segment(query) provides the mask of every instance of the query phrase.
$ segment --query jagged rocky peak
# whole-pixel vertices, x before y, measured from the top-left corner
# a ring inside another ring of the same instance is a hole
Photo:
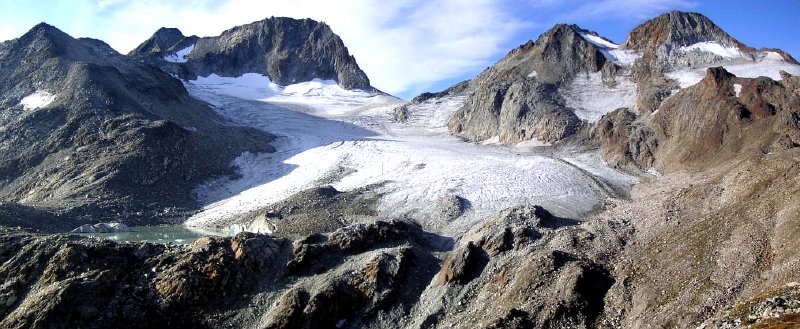
[[[152,37],[147,40],[129,53],[129,55],[152,53],[161,53],[173,50],[180,47],[181,44],[187,44],[186,46],[192,45],[197,38],[196,36],[186,37],[179,29],[162,27],[155,32]]]
[[[616,76],[622,72],[621,67],[629,64],[632,58],[626,51],[618,50],[617,45],[593,32],[581,28],[576,25],[557,24],[534,41],[529,41],[511,51],[502,59],[473,80],[469,89],[475,91],[466,98],[465,105],[454,114],[448,124],[450,132],[474,141],[482,141],[496,137],[503,143],[516,143],[533,139],[546,143],[556,142],[575,134],[582,125],[581,118],[591,120],[592,116],[582,115],[590,112],[565,103],[565,98],[558,95],[568,90],[574,89],[573,82],[580,77],[584,83],[599,88],[610,88]],[[582,112],[581,116],[576,115],[576,111]]]
[[[679,48],[705,42],[715,42],[723,46],[737,48],[743,50],[752,51],[753,49],[745,45],[729,35],[707,17],[699,13],[693,13],[677,11],[673,11],[661,15],[646,22],[631,31],[628,38],[622,47],[634,49],[640,51],[651,51],[656,47],[666,46],[669,51]]]
[[[569,80],[579,72],[592,73],[601,70],[607,59],[597,46],[582,35],[591,33],[575,25],[557,24],[538,38],[536,42],[530,41],[516,48],[509,53],[489,70],[486,78],[493,79],[510,74],[520,75],[527,78],[532,77],[539,81],[546,83],[558,83]]]
[[[215,74],[222,76],[239,76],[245,73],[259,73],[268,76],[273,82],[284,85],[308,81],[315,79],[334,80],[342,87],[348,89],[375,90],[370,85],[368,77],[360,68],[342,41],[327,24],[309,19],[297,19],[282,17],[272,17],[263,20],[232,28],[223,32],[218,36],[192,39],[191,37],[181,39],[178,46],[172,42],[179,39],[179,32],[168,29],[159,30],[154,36],[138,47],[129,55],[146,57],[167,72],[188,79]]]

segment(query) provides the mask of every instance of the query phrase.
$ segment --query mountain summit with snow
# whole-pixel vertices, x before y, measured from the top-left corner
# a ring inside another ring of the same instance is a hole
[[[161,28],[151,37],[131,52],[130,56],[144,58],[168,72],[185,80],[192,80],[198,77],[207,77],[212,74],[225,77],[237,77],[247,73],[256,73],[265,75],[273,82],[283,86],[310,81],[315,79],[336,81],[342,88],[374,91],[367,76],[360,68],[342,41],[327,24],[309,19],[297,19],[282,17],[272,17],[267,19],[229,29],[214,37],[184,37],[180,30]]]

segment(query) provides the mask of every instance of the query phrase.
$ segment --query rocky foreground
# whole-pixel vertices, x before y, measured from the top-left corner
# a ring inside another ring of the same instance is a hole
[[[484,221],[456,241],[424,230],[410,219],[349,225],[328,233],[316,233],[297,238],[242,233],[232,238],[205,237],[187,246],[119,243],[60,235],[7,234],[0,239],[2,327],[16,328],[47,327],[147,327],[168,325],[174,327],[332,328],[564,328],[679,327],[729,328],[742,326],[788,328],[798,325],[797,263],[798,201],[800,197],[800,150],[795,148],[731,163],[700,173],[673,173],[635,187],[631,200],[609,200],[603,209],[581,221],[554,217],[541,207],[526,206],[509,209]]]

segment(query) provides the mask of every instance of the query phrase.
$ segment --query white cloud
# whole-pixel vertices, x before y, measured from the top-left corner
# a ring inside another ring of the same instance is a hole
[[[202,36],[216,35],[226,29],[273,16],[306,17],[327,22],[341,38],[376,87],[391,93],[401,93],[424,88],[434,82],[453,78],[486,66],[507,51],[507,44],[517,31],[527,25],[516,18],[497,0],[450,0],[438,1],[416,0],[378,2],[370,0],[351,0],[329,1],[297,0],[264,1],[258,0],[234,0],[221,3],[215,1],[199,0],[169,2],[150,0],[139,1],[99,0],[96,4],[102,27],[92,37],[103,39],[121,52],[127,52],[146,39],[159,27],[177,27],[187,35],[195,34]]]

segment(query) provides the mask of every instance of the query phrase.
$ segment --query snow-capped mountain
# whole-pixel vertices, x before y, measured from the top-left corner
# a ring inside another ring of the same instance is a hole
[[[665,99],[679,90],[698,83],[703,77],[707,68],[714,66],[722,66],[739,77],[750,78],[765,76],[777,80],[781,79],[780,71],[800,75],[800,65],[785,52],[774,49],[756,50],[743,44],[730,36],[703,15],[695,13],[671,12],[652,19],[635,28],[624,43],[617,44],[595,32],[586,30],[574,25],[559,24],[543,34],[535,41],[530,41],[513,50],[501,60],[471,81],[467,92],[463,92],[464,104],[441,108],[443,112],[452,112],[452,108],[458,108],[449,123],[450,132],[479,143],[496,138],[500,143],[513,144],[531,140],[536,144],[556,142],[577,134],[581,135],[604,115],[619,108],[627,108],[635,112],[647,113],[654,112]],[[416,112],[430,110],[410,106],[406,110],[408,118],[413,118]]]

